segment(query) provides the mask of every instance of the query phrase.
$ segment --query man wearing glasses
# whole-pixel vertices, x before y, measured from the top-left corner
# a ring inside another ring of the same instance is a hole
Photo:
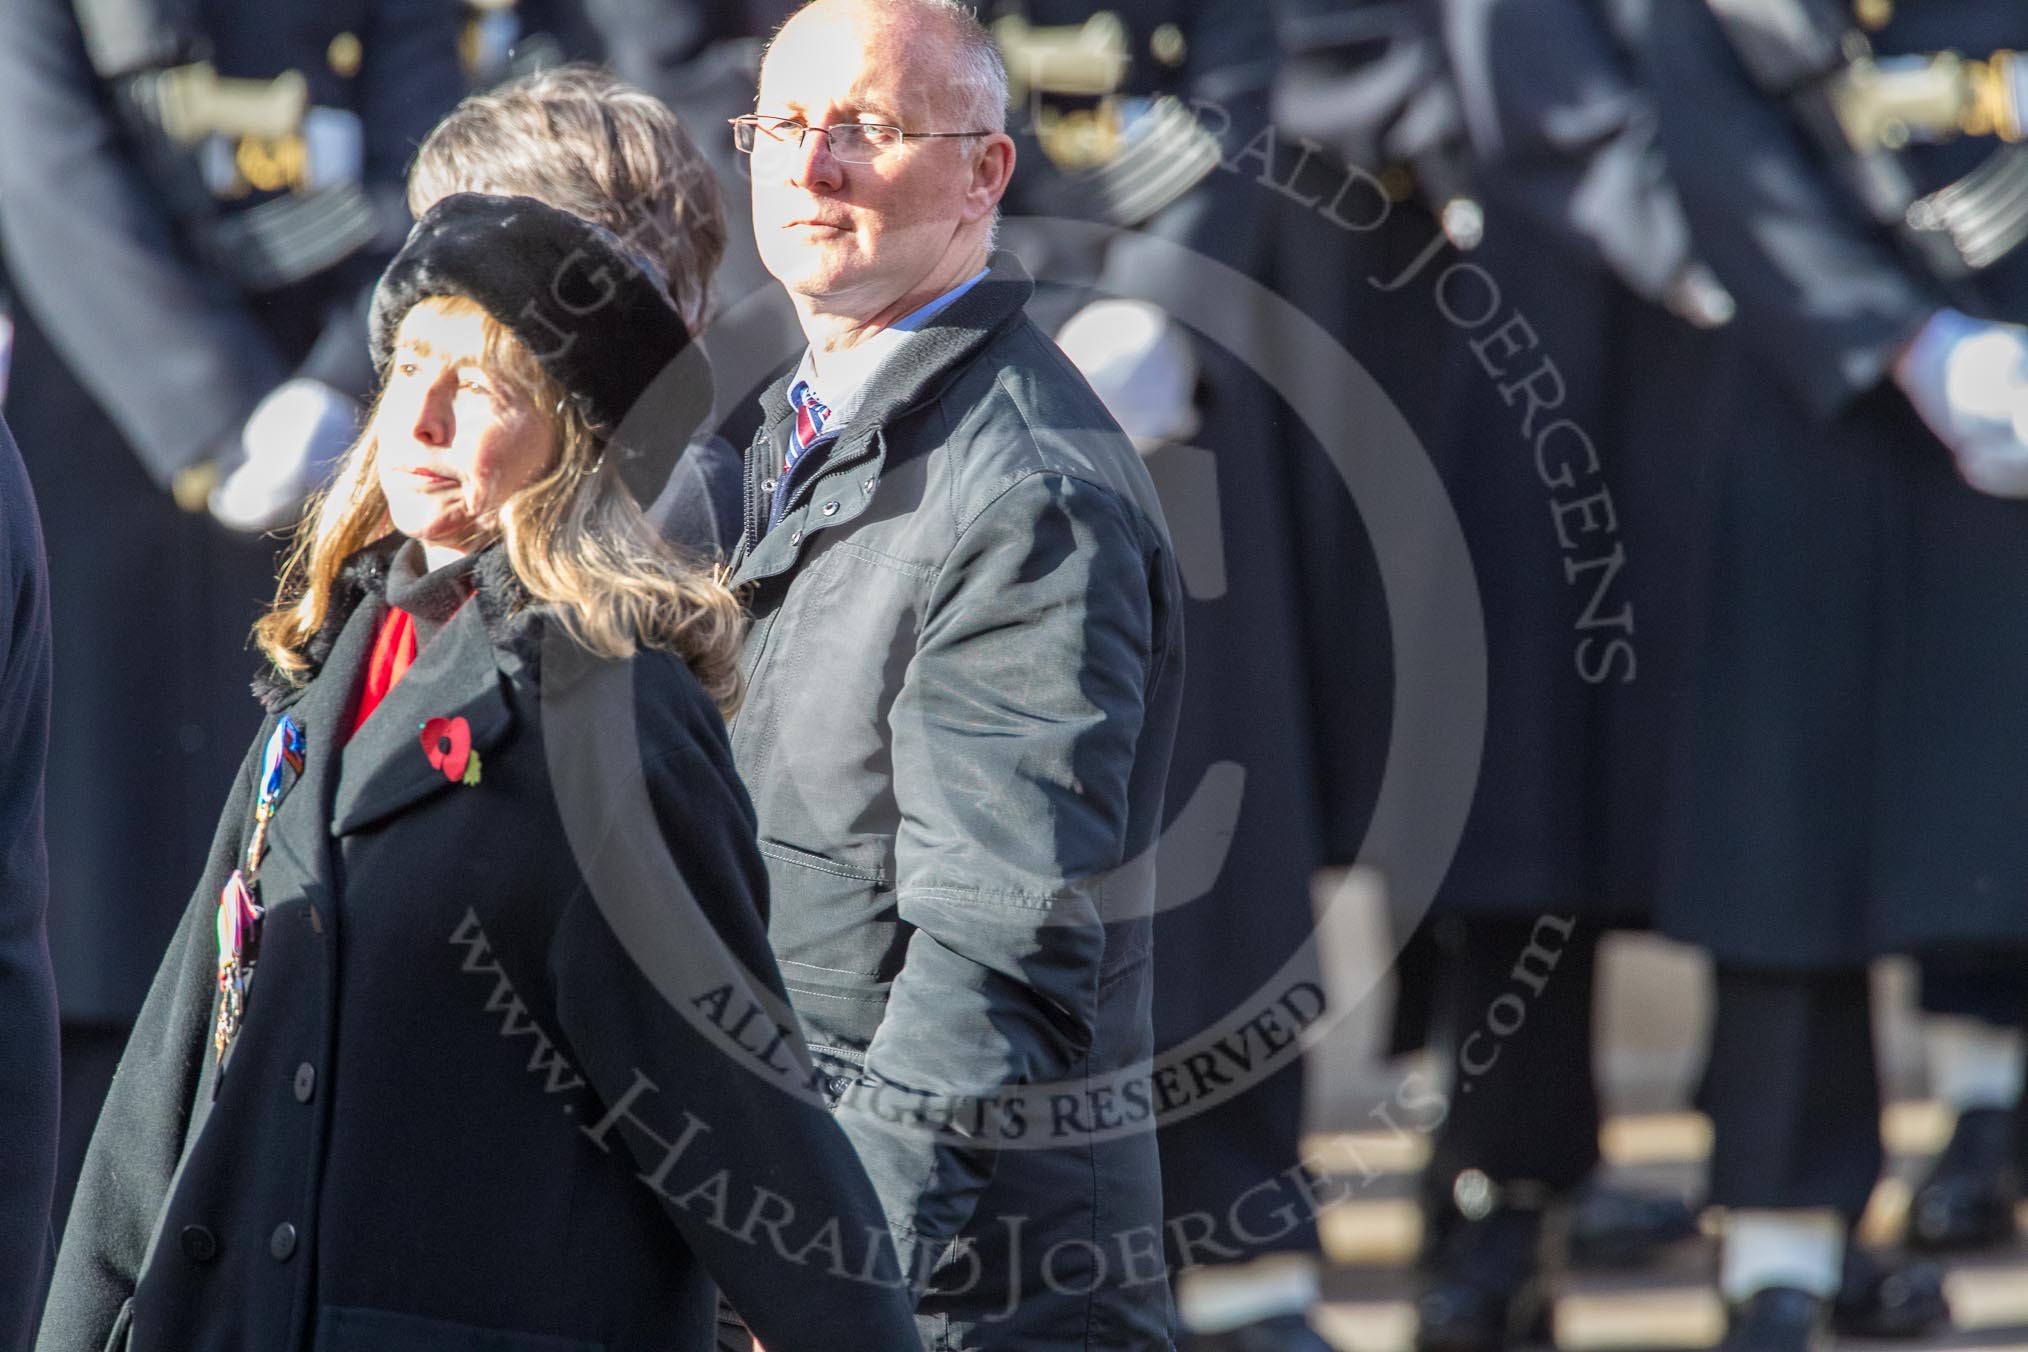
[[[744,534],[732,562],[755,617],[744,659],[750,692],[733,725],[734,754],[754,799],[772,890],[771,938],[829,1096],[879,1191],[902,1262],[918,1283],[921,1333],[936,1348],[1168,1348],[1168,1305],[1150,1072],[1149,937],[1156,835],[1180,689],[1180,584],[1149,479],[1118,427],[1059,351],[1022,313],[1033,284],[1012,257],[991,254],[997,204],[1014,168],[1001,58],[970,12],[949,0],[817,0],[784,24],[763,62],[755,114],[733,120],[736,145],[751,156],[754,227],[761,260],[788,291],[809,345],[796,371],[763,394],[764,423],[748,453]]]

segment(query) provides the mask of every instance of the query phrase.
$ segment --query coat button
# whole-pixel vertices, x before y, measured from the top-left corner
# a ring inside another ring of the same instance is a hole
[[[778,482],[772,478],[764,480],[761,486],[764,493],[772,494],[775,490]]]
[[[876,479],[869,478],[862,482],[862,489],[865,494],[870,495],[875,491]]]
[[[843,1096],[850,1087],[852,1081],[845,1075],[840,1074],[831,1076],[828,1082],[828,1089],[834,1095]]]
[[[823,506],[822,511],[825,516],[831,516],[836,514],[840,508],[840,503],[835,500],[829,500]]]
[[[296,1069],[293,1080],[293,1090],[295,1098],[301,1103],[308,1103],[314,1095],[316,1073],[313,1065],[306,1061]]]
[[[271,1236],[269,1245],[271,1256],[278,1261],[287,1261],[295,1251],[297,1240],[297,1231],[291,1223],[283,1222],[275,1228]]]
[[[209,1263],[217,1254],[217,1243],[215,1237],[208,1229],[200,1225],[189,1225],[182,1230],[179,1237],[180,1248],[186,1258],[195,1263]]]
[[[803,538],[803,532],[799,529],[792,533],[790,540],[791,546],[795,546],[800,544]]]

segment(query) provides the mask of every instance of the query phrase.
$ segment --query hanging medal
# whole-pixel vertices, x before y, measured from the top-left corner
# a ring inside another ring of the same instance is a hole
[[[259,934],[264,910],[258,898],[258,873],[266,851],[268,826],[286,789],[300,776],[304,762],[304,739],[300,728],[291,715],[283,714],[265,749],[254,810],[254,826],[243,866],[234,869],[221,892],[216,915],[218,1003],[214,1037],[214,1052],[221,1062],[244,1020],[249,981],[258,952]]]

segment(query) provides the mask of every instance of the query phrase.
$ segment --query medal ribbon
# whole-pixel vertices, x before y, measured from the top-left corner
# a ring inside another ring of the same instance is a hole
[[[254,812],[254,827],[243,868],[235,868],[221,891],[216,918],[219,1006],[214,1039],[215,1052],[221,1062],[244,1017],[247,986],[257,952],[260,925],[264,912],[256,891],[260,865],[265,853],[268,826],[288,785],[284,770],[300,775],[304,762],[304,739],[300,728],[289,714],[284,714],[265,748]]]

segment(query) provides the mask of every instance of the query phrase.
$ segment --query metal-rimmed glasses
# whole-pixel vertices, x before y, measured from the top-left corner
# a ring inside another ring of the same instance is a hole
[[[890,124],[859,122],[838,123],[828,127],[814,127],[793,118],[749,114],[730,118],[736,149],[747,154],[800,148],[807,134],[813,132],[825,135],[832,157],[844,163],[870,163],[902,145],[906,140],[960,138],[993,134],[987,131],[914,132]]]

